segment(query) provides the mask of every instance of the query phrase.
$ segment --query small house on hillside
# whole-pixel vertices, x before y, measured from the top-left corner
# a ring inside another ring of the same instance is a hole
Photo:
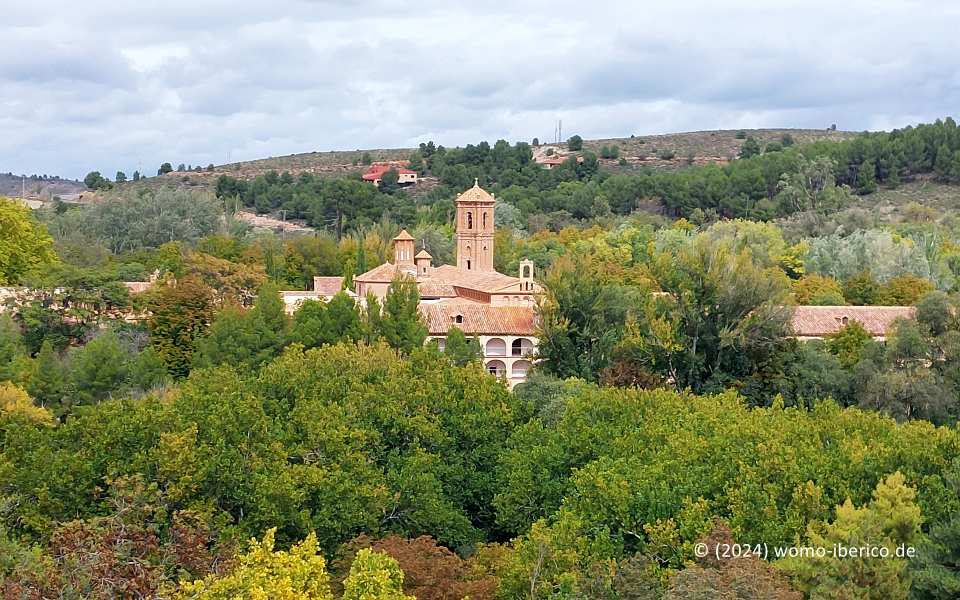
[[[405,165],[396,163],[377,163],[370,166],[366,172],[362,175],[362,180],[370,182],[379,187],[382,181],[382,177],[387,171],[392,170],[396,171],[398,176],[397,183],[400,185],[412,185],[417,183],[418,179],[418,172],[408,169]]]

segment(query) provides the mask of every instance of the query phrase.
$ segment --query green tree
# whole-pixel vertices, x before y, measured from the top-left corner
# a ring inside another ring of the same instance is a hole
[[[335,343],[336,339],[329,322],[327,307],[323,301],[305,300],[293,315],[293,324],[290,330],[290,342],[300,344],[306,348],[320,347],[325,344]]]
[[[627,288],[600,279],[588,257],[577,256],[558,259],[543,281],[547,293],[539,310],[538,356],[543,359],[547,371],[561,378],[577,377],[596,382],[602,370],[609,366],[615,347],[622,338],[631,300]]]
[[[572,135],[567,141],[567,147],[569,151],[581,151],[583,147],[583,141],[580,135]]]
[[[879,301],[885,305],[908,306],[916,304],[920,298],[934,289],[934,284],[927,279],[913,275],[908,272],[891,279],[880,287],[879,296]]]
[[[116,183],[123,183],[127,181],[127,177],[126,174],[122,171],[117,171],[115,179]]]
[[[158,170],[158,176],[164,175],[173,171],[173,166],[168,162],[164,162]]]
[[[778,267],[764,267],[760,261],[755,261],[747,249],[736,251],[737,245],[728,241],[714,241],[702,234],[675,253],[664,252],[657,257],[651,267],[664,294],[648,297],[646,304],[638,313],[637,324],[619,350],[625,360],[633,361],[675,382],[678,389],[689,387],[698,392],[722,389],[736,382],[756,400],[769,401],[767,386],[774,384],[770,377],[781,368],[779,362],[788,356],[790,343],[787,338],[789,310],[786,306],[790,288],[789,280]]]
[[[750,158],[761,154],[762,152],[761,146],[757,140],[751,136],[746,138],[741,146],[739,153],[739,158],[744,159]]]
[[[0,313],[0,382],[7,381],[19,382],[23,377],[23,372],[27,364],[28,358],[24,341],[20,328],[9,313]]]
[[[864,161],[859,167],[856,181],[858,194],[870,194],[877,190],[876,165],[871,161]]]
[[[845,280],[843,284],[843,295],[847,303],[854,305],[874,305],[880,303],[881,293],[880,286],[869,272],[863,271]]]
[[[128,370],[128,383],[132,389],[147,392],[166,385],[170,383],[170,377],[163,359],[154,347],[148,345],[130,362]]]
[[[339,341],[359,341],[363,336],[361,315],[355,300],[345,292],[338,292],[327,305],[327,316],[331,339]]]
[[[116,335],[110,331],[97,336],[83,347],[73,349],[68,355],[67,360],[69,371],[69,404],[61,407],[60,413],[68,411],[71,406],[94,404],[107,398],[113,393],[120,390],[127,379],[129,358]]]
[[[381,175],[381,180],[379,188],[381,192],[389,194],[394,193],[400,189],[398,182],[398,171],[395,169],[389,169]]]
[[[922,296],[916,305],[917,311],[916,317],[919,323],[925,325],[933,336],[941,336],[950,329],[955,329],[955,322],[954,309],[947,294],[941,291],[931,291]]]
[[[30,394],[41,406],[59,408],[64,400],[67,382],[64,366],[52,343],[48,340],[44,340],[36,357],[33,371],[27,389]]]
[[[94,171],[87,174],[84,179],[84,183],[87,188],[91,190],[95,190],[110,189],[111,183],[101,175],[100,171]]]
[[[227,364],[251,369],[255,369],[278,355],[286,343],[288,335],[288,320],[278,288],[275,284],[268,283],[261,287],[254,307],[248,312],[236,307],[228,306],[217,316],[205,337],[198,341],[194,364],[198,367],[209,367]]]
[[[872,341],[872,337],[859,321],[852,320],[835,333],[829,334],[825,337],[824,344],[829,353],[837,357],[843,367],[851,368],[862,359],[866,348]]]
[[[164,362],[169,373],[176,377],[184,377],[189,372],[197,340],[204,334],[212,318],[213,306],[213,298],[210,288],[194,277],[188,277],[178,281],[175,285],[158,285],[146,303],[150,313],[147,322],[151,335],[151,343]]]
[[[343,600],[415,600],[412,596],[408,596],[403,593],[403,586],[404,574],[395,560],[386,554],[366,548],[358,552],[351,567],[350,572],[344,582],[344,589]]]
[[[899,544],[913,545],[920,539],[921,511],[915,501],[917,492],[906,484],[904,476],[898,471],[877,484],[872,500],[868,506],[858,508],[848,500],[836,508],[836,517],[830,524],[812,523],[807,532],[811,546],[831,549],[838,545],[845,547],[863,547],[867,545],[883,549],[889,554],[885,557],[859,556],[855,557],[835,556],[832,551],[825,557],[786,559],[780,561],[779,566],[791,576],[798,588],[810,597],[821,598],[861,598],[867,600],[905,600],[909,593],[909,580],[906,559],[896,557],[896,549]]]
[[[479,360],[484,356],[479,341],[476,337],[468,338],[460,328],[452,327],[448,330],[445,342],[444,353],[455,365],[460,366]]]
[[[57,262],[52,239],[44,226],[36,222],[27,207],[0,197],[0,286],[18,283],[21,277],[33,270],[49,267]]]
[[[944,521],[930,524],[928,536],[918,546],[916,559],[910,562],[912,581],[910,599],[915,600],[945,600],[960,597],[960,507],[954,506]],[[954,459],[952,466],[946,477],[949,489],[960,499],[960,460]]]
[[[829,306],[844,305],[845,301],[840,283],[831,277],[826,277],[815,273],[806,275],[793,283],[793,291],[797,304],[804,305],[814,305]]]
[[[382,315],[379,323],[378,332],[389,345],[403,353],[407,354],[423,346],[427,333],[427,329],[422,322],[418,308],[420,298],[416,283],[412,278],[402,277],[392,280],[384,301]]]

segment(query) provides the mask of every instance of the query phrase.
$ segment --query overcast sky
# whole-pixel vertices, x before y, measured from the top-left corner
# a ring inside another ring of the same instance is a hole
[[[207,164],[318,150],[413,146],[431,139],[448,146],[502,138],[512,141],[552,138],[556,119],[563,119],[564,137],[574,133],[590,138],[724,128],[837,126],[849,130],[888,129],[952,114],[960,104],[960,2],[925,0],[676,0],[667,2],[566,0],[454,1],[164,0],[5,0],[0,3],[0,170],[81,177],[91,170],[154,173],[161,162]]]

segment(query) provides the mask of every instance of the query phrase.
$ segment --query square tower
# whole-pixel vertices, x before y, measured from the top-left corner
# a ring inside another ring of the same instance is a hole
[[[480,188],[476,179],[474,186],[459,195],[456,200],[457,222],[457,268],[469,271],[493,271],[494,241],[495,228],[494,223],[494,212],[495,200],[493,196]]]

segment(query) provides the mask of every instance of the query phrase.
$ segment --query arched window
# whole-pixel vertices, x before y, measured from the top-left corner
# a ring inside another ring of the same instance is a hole
[[[486,344],[485,354],[488,356],[506,356],[506,344],[504,340],[499,338],[491,338]]]
[[[526,338],[516,338],[511,345],[511,354],[516,357],[523,356],[528,356],[533,350],[533,345],[532,341]]]
[[[482,227],[485,229],[487,226],[487,214],[488,213],[484,212],[482,214]]]
[[[511,377],[518,378],[525,378],[531,366],[531,362],[524,360],[516,360],[512,366]]]
[[[472,212],[467,212],[467,226],[468,230],[473,228],[473,221]]]
[[[464,321],[463,315],[459,314],[458,314],[454,316],[454,322],[458,324],[462,324]]]
[[[493,360],[488,362],[486,366],[489,373],[493,375],[500,376],[505,376],[506,372],[506,368],[505,364],[501,361],[497,360]]]

